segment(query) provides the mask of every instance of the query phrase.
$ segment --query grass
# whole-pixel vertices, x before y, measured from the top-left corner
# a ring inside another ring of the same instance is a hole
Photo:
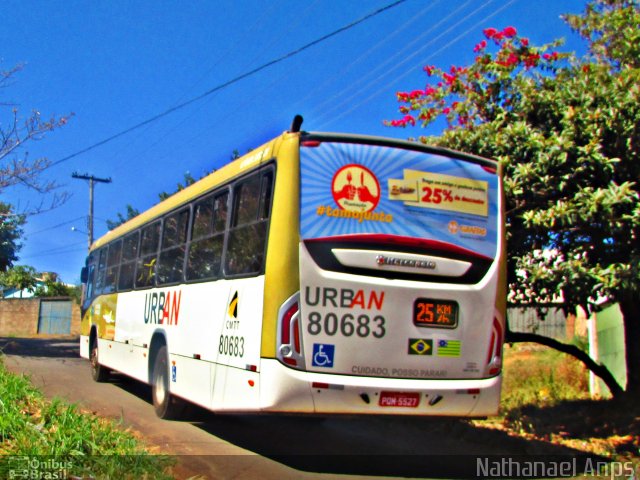
[[[134,435],[115,422],[84,413],[75,405],[56,399],[49,401],[24,377],[9,373],[5,368],[0,357],[0,453],[3,457],[0,463],[0,478],[8,478],[17,473],[36,470],[41,474],[38,478],[66,478],[70,476],[98,478],[172,479],[168,472],[173,463],[170,457],[151,454]]]
[[[502,399],[499,416],[483,421],[473,421],[476,426],[503,430],[511,435],[565,446],[580,451],[599,455],[621,462],[631,461],[640,472],[640,406],[633,402],[614,400],[591,400],[589,393],[589,373],[582,363],[570,356],[543,346],[524,343],[505,347]]]
[[[575,400],[583,400],[589,398],[589,376],[588,371],[580,362],[565,354],[549,348],[533,344],[515,344],[511,346],[505,346],[505,360],[503,386],[501,405],[501,413],[508,416],[528,405],[535,405],[539,407],[549,407],[554,406],[561,402]]]

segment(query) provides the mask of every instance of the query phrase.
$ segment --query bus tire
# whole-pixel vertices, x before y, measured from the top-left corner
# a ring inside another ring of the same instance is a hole
[[[108,368],[104,366],[99,363],[98,341],[95,337],[91,343],[90,354],[90,358],[91,374],[94,381],[100,383],[108,381],[111,372]]]
[[[152,383],[151,381],[153,403],[155,411],[158,417],[164,419],[176,419],[180,417],[185,408],[185,404],[183,400],[176,397],[170,393],[170,380],[168,353],[167,347],[163,344],[158,350],[155,356],[152,373]]]

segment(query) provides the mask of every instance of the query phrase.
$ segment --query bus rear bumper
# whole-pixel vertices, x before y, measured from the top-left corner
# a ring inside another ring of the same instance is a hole
[[[286,367],[276,360],[263,358],[261,364],[261,410],[272,412],[291,412],[325,414],[375,414],[477,417],[497,415],[500,397],[501,376],[484,379],[447,380],[437,379],[402,379],[315,373],[300,371]],[[277,384],[279,388],[269,388]]]

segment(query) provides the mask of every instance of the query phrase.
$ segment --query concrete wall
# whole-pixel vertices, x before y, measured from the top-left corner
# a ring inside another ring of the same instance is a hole
[[[618,304],[613,304],[606,307],[591,317],[590,355],[593,359],[606,366],[620,385],[626,388],[627,381],[625,336],[624,327],[624,319]],[[605,384],[591,373],[590,378],[590,388],[592,396],[610,398],[610,393]]]
[[[43,298],[11,299],[0,299],[0,336],[34,336],[38,335],[38,325],[41,301],[53,300],[51,298]],[[72,312],[70,334],[76,335],[80,333],[80,307],[72,299]]]

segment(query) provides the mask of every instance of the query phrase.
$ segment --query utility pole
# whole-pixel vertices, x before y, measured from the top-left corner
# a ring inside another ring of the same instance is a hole
[[[72,178],[85,180],[89,180],[89,205],[88,228],[88,247],[90,248],[93,242],[93,216],[94,194],[94,186],[95,182],[104,183],[111,183],[111,178],[99,178],[92,175],[86,174],[79,174],[76,172],[72,173]]]

